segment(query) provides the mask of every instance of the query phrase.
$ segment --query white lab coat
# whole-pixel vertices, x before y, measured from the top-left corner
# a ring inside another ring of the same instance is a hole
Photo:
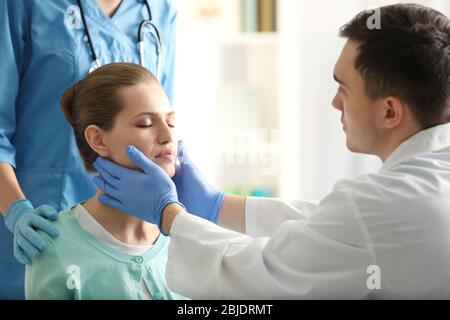
[[[421,298],[450,298],[450,123],[421,131],[400,145],[385,162],[378,173],[363,175],[354,180],[344,180],[337,183],[330,194],[317,205],[297,201],[288,203],[278,199],[260,198],[248,198],[246,204],[246,235],[224,229],[188,213],[181,213],[175,218],[172,226],[166,277],[171,290],[192,298],[215,299],[227,298],[234,299],[300,299]]]

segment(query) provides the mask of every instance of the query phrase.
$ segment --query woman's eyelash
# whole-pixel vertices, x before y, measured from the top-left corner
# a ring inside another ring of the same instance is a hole
[[[137,125],[137,127],[142,128],[147,128],[152,127],[152,124],[148,124],[150,125]],[[175,128],[175,125],[170,124],[166,124],[170,127],[173,128]]]

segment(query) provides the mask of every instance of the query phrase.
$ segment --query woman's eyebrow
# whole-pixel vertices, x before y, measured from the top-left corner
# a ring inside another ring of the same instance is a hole
[[[168,112],[164,113],[160,112],[142,112],[134,116],[136,117],[144,115],[156,116],[162,114],[166,116],[167,117],[169,117],[175,115],[175,112],[173,111]]]

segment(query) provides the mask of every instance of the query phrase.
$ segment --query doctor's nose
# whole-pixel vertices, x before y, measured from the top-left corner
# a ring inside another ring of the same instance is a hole
[[[336,94],[333,99],[332,102],[332,106],[336,109],[340,111],[343,111],[344,107],[343,106],[343,102],[341,98],[340,99],[339,94]]]

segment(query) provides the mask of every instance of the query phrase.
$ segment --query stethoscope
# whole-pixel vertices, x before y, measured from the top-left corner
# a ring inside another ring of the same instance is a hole
[[[159,29],[153,22],[149,0],[145,0],[145,4],[147,8],[149,19],[143,20],[139,26],[137,38],[138,38],[138,46],[140,54],[140,65],[145,67],[144,62],[144,34],[143,30],[146,25],[150,26],[152,29],[151,35],[155,38],[156,42],[157,50],[156,73],[155,75],[158,80],[160,79],[160,65],[162,57],[162,42]],[[77,0],[77,4],[79,8],[82,21],[87,38],[91,53],[94,63],[89,70],[89,74],[96,69],[101,66],[93,45],[89,30],[87,25],[81,0]]]

